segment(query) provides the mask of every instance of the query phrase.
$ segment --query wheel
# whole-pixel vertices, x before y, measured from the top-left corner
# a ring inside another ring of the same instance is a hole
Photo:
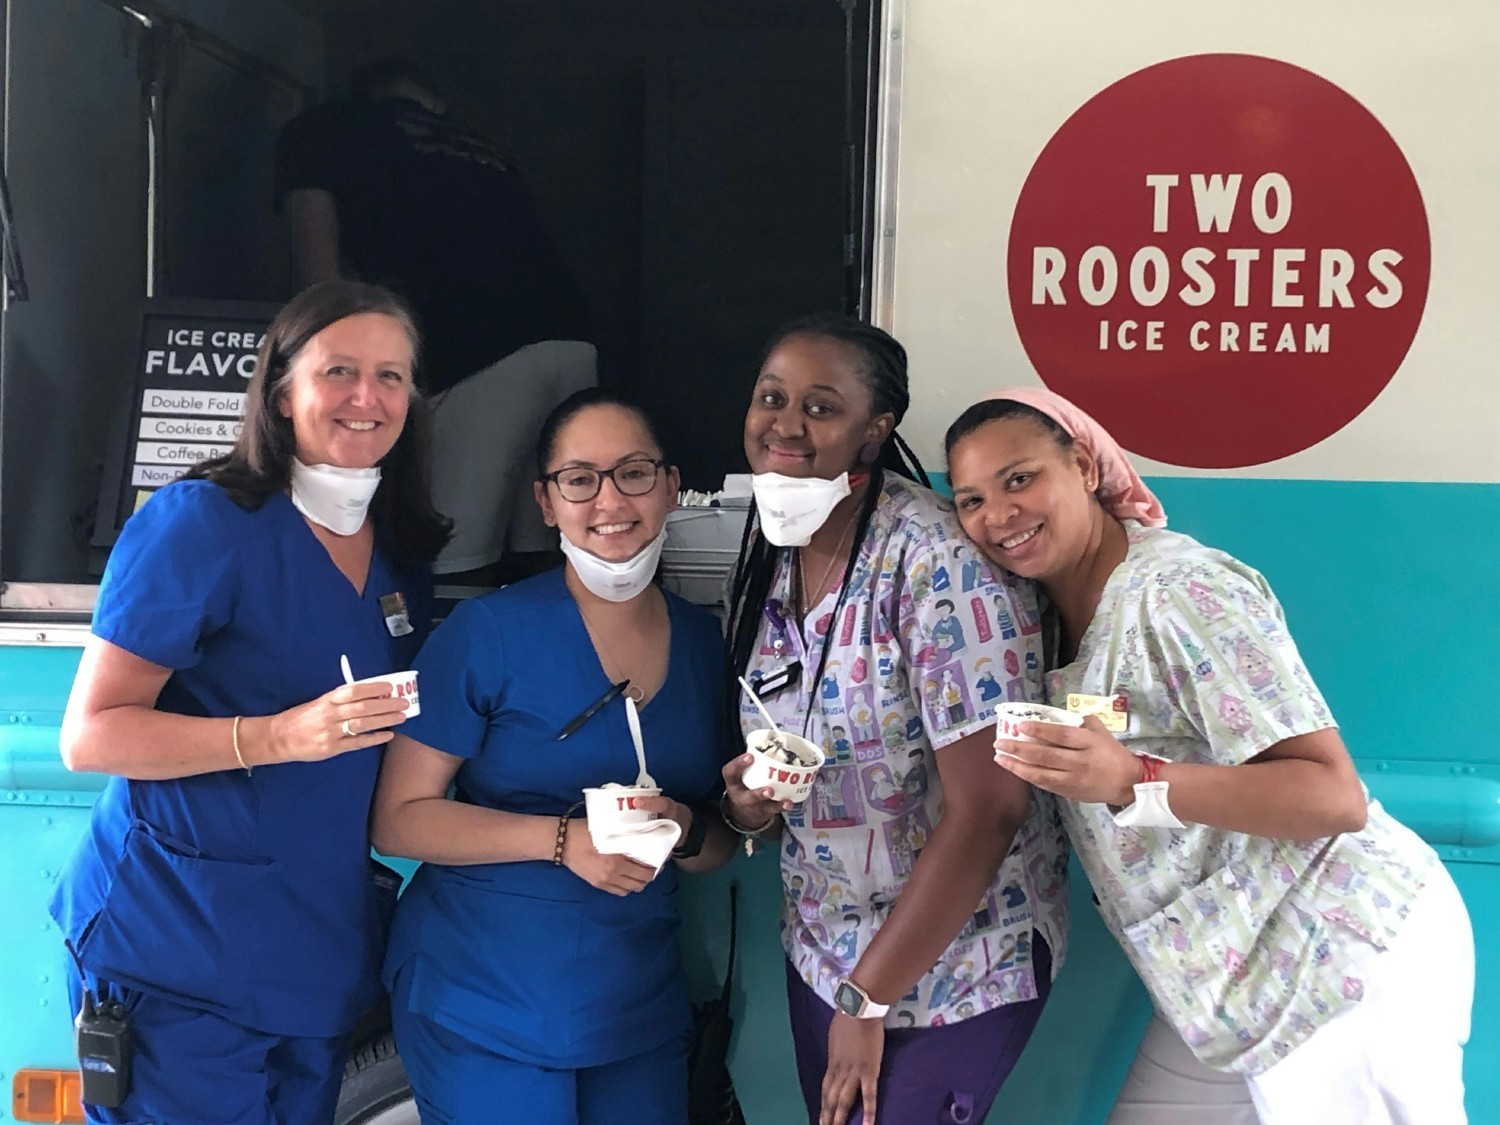
[[[346,1064],[335,1117],[335,1125],[420,1125],[420,1120],[405,1072],[391,1034],[386,1032],[358,1049]]]

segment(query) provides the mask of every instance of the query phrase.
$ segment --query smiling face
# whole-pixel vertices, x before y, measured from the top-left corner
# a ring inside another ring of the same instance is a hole
[[[335,321],[311,337],[292,359],[277,404],[280,414],[291,421],[297,458],[305,464],[357,468],[372,468],[393,448],[404,427],[413,391],[413,342],[400,321],[380,313],[361,313]]]
[[[965,532],[990,561],[1020,576],[1046,582],[1081,565],[1102,513],[1092,494],[1098,482],[1093,461],[1079,446],[1067,450],[1037,422],[1019,416],[988,421],[959,440],[949,452],[949,470],[958,516]]]
[[[598,493],[590,500],[575,503],[563,498],[555,481],[540,481],[533,486],[547,525],[557,527],[572,544],[610,562],[624,562],[634,557],[660,534],[669,512],[675,508],[680,479],[674,466],[660,470],[653,488],[642,495],[623,495],[609,477],[600,480]],[[558,429],[545,467],[547,475],[570,469],[610,470],[627,462],[662,459],[663,454],[639,416],[632,410],[614,404],[599,404],[583,408]]]
[[[882,443],[894,427],[896,419],[891,413],[874,413],[873,396],[857,367],[857,357],[852,346],[824,337],[801,334],[786,338],[769,353],[757,380],[744,425],[744,450],[753,473],[773,472],[792,477],[814,477],[831,480],[858,466],[861,449],[869,442]]]

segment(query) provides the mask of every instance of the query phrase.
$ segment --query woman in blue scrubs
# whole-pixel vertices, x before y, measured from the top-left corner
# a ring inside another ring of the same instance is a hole
[[[593,387],[568,398],[547,420],[539,440],[537,497],[547,523],[560,529],[566,566],[463,604],[437,629],[417,660],[424,703],[387,752],[373,811],[371,835],[381,852],[424,860],[399,906],[386,966],[397,1043],[426,1125],[605,1125],[682,1125],[686,1120],[689,1007],[680,959],[676,871],[719,867],[732,852],[732,839],[713,807],[721,785],[721,639],[715,618],[651,583],[679,482],[642,412]],[[664,793],[643,806],[679,823],[682,840],[662,869],[596,850],[580,812],[583,788],[635,781],[638,767],[627,722],[626,692],[637,704],[650,774]]]
[[[270,324],[246,392],[243,430],[232,451],[157,492],[126,524],[100,585],[92,629],[63,720],[62,751],[69,768],[113,774],[93,811],[91,828],[62,876],[51,906],[75,960],[74,1014],[83,994],[126,1013],[133,1049],[131,1088],[121,1104],[87,1106],[89,1121],[195,1125],[331,1122],[352,1024],[377,1000],[382,934],[368,851],[367,818],[381,751],[407,706],[385,684],[343,683],[339,657],[347,654],[355,678],[408,669],[430,620],[430,563],[446,538],[446,524],[426,499],[424,407],[412,385],[418,338],[408,310],[385,289],[333,280],[299,294]]]

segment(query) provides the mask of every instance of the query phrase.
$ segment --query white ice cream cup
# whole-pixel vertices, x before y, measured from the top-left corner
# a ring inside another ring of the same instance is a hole
[[[622,826],[647,822],[658,818],[656,813],[636,807],[640,800],[661,795],[661,788],[630,786],[610,782],[602,787],[584,788],[585,809],[590,834],[596,844],[613,833]]]
[[[1021,702],[1005,702],[996,707],[996,738],[1020,742],[1037,742],[1038,740],[1021,732],[1020,725],[1029,722],[1039,722],[1078,727],[1083,725],[1083,716],[1058,708],[1040,704]]]
[[[800,736],[782,731],[759,728],[746,737],[747,749],[754,759],[744,772],[742,782],[745,787],[755,792],[770,788],[775,799],[802,803],[811,792],[816,774],[826,758],[820,747]],[[767,751],[774,741],[778,741],[796,756],[798,763],[787,763]]]
[[[418,673],[415,669],[378,676],[368,677],[354,682],[359,683],[378,683],[391,685],[391,694],[407,701],[406,717],[411,718],[420,714],[418,682]]]

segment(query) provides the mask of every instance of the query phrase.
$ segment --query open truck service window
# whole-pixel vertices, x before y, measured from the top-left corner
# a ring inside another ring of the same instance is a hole
[[[640,0],[636,2],[465,0],[419,5],[393,0],[270,0],[231,6],[205,0],[8,0],[6,174],[29,293],[5,307],[0,352],[0,581],[95,584],[119,526],[156,486],[232,442],[254,341],[296,286],[290,225],[274,204],[277,137],[299,113],[346,96],[350,74],[371,61],[401,55],[431,73],[453,115],[494,141],[526,179],[548,230],[582,291],[602,382],[628,390],[651,410],[689,488],[712,488],[741,465],[741,419],[760,342],[783,320],[810,311],[856,308],[863,265],[867,55],[871,5],[833,0]]]

